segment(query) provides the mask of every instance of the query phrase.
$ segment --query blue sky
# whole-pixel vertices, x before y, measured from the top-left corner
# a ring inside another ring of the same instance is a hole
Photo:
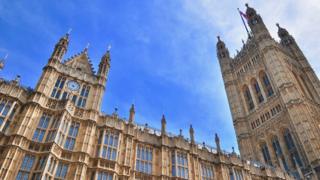
[[[70,45],[65,59],[83,50],[89,42],[89,55],[96,71],[100,59],[110,43],[112,47],[111,51],[112,61],[102,111],[111,114],[116,106],[119,110],[120,116],[127,117],[130,106],[133,102],[136,107],[136,121],[142,124],[147,123],[151,126],[160,128],[161,114],[166,115],[168,131],[178,134],[180,127],[187,138],[189,126],[191,123],[195,130],[196,141],[203,142],[214,146],[214,132],[220,135],[223,149],[230,151],[232,146],[237,146],[230,113],[215,49],[216,35],[221,35],[230,50],[231,54],[235,54],[235,49],[241,47],[241,40],[246,37],[245,30],[235,8],[240,7],[244,10],[244,4],[248,1],[236,0],[225,1],[213,0],[177,0],[173,1],[149,0],[129,0],[121,1],[117,0],[77,1],[19,1],[1,0],[0,5],[0,58],[9,53],[5,68],[0,74],[7,79],[12,79],[18,74],[22,76],[22,85],[34,87],[58,39],[72,28]],[[319,16],[320,5],[314,0],[310,0],[306,2],[286,0],[280,2],[271,1],[266,4],[261,0],[249,3],[261,14],[273,36],[277,39],[275,22],[278,22],[293,34],[311,62],[317,73],[320,69],[320,65],[316,61],[317,54],[320,50],[316,36],[320,33],[320,28],[312,25],[320,23]]]

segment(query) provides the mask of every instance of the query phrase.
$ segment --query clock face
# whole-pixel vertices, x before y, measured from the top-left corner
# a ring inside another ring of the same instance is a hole
[[[68,88],[72,91],[78,91],[80,87],[79,83],[78,83],[75,81],[68,81],[67,86],[68,84]]]

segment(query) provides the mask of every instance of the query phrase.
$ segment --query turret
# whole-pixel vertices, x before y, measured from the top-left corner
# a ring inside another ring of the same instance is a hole
[[[290,53],[298,59],[305,59],[305,57],[303,53],[296,42],[292,35],[284,28],[279,25],[279,23],[277,23],[278,31],[278,37],[279,35],[281,45],[289,50]]]
[[[105,53],[101,59],[99,66],[98,73],[97,75],[101,77],[104,77],[106,80],[110,67],[110,60],[111,62],[110,54],[110,50],[108,49],[106,53]]]
[[[217,56],[219,60],[220,65],[222,73],[223,75],[226,72],[231,70],[230,61],[231,63],[231,61],[228,49],[227,49],[225,44],[220,38],[220,36],[217,36],[218,41],[216,45],[217,52]]]
[[[255,9],[248,6],[250,5],[246,4],[247,9],[246,11],[246,15],[249,26],[255,39],[260,41],[264,39],[271,39],[271,38],[270,34],[263,21],[260,15],[258,14],[257,13]]]
[[[280,26],[277,22],[278,31],[278,35],[280,39],[280,42],[283,47],[288,50],[291,55],[296,59],[301,66],[302,70],[305,74],[307,76],[303,76],[302,79],[303,79],[306,86],[308,86],[307,90],[308,90],[313,99],[320,103],[320,83],[318,78],[307,59],[296,42],[292,35],[284,28],[280,27]]]
[[[50,60],[56,60],[60,62],[61,62],[64,55],[66,54],[69,42],[69,34],[68,32],[65,36],[61,37],[57,44],[56,44],[53,52],[51,56]]]
[[[129,122],[129,124],[133,124],[134,120],[135,112],[135,108],[133,103],[130,109]]]

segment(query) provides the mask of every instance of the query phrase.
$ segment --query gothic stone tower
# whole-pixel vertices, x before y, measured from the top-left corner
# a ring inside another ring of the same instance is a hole
[[[254,9],[247,5],[246,14],[248,23],[252,32],[247,41],[235,57],[230,57],[228,50],[223,42],[218,37],[217,49],[217,53],[232,115],[240,152],[243,158],[261,161],[271,165],[280,167],[286,171],[295,173],[298,176],[320,177],[320,83],[318,78],[293,37],[283,28],[278,25],[278,34],[281,40],[279,44],[272,38],[261,17]]]

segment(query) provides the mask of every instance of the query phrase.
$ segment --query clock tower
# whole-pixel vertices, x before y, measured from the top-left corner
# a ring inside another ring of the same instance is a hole
[[[37,84],[36,91],[45,96],[58,100],[70,100],[76,107],[98,113],[100,111],[102,98],[105,90],[106,82],[110,66],[110,52],[108,51],[102,58],[99,67],[99,72],[96,74],[93,69],[88,53],[88,47],[79,53],[63,61],[62,59],[68,48],[69,40],[69,34],[64,35],[56,45],[54,50],[46,66],[44,67],[42,75]]]

